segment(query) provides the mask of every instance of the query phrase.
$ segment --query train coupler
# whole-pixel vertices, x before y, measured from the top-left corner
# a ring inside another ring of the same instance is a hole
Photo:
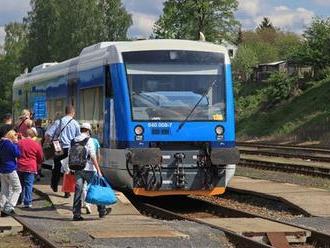
[[[162,158],[161,154],[160,149],[156,148],[139,148],[141,149],[135,148],[137,149],[131,149],[127,154],[127,169],[130,175],[132,176],[134,185],[137,187],[142,187],[146,190],[157,190],[161,188],[163,179],[162,178],[162,172],[161,168]],[[129,165],[133,165],[133,172],[130,172]]]
[[[179,188],[185,188],[186,182],[185,177],[185,173],[183,163],[183,159],[185,158],[185,154],[183,153],[176,153],[174,156],[174,157],[176,161],[176,165],[177,167],[175,171],[176,177],[176,187]]]

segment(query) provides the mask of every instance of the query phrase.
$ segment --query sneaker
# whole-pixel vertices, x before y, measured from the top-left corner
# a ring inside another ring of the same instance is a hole
[[[73,219],[73,221],[82,221],[85,219],[81,216],[74,216]]]
[[[69,192],[65,192],[64,197],[65,198],[70,198],[71,194]]]
[[[105,212],[99,213],[99,218],[104,218],[105,216],[110,214],[112,210],[112,208],[109,208],[105,209]]]
[[[29,205],[23,205],[22,208],[32,208],[32,204],[27,204]]]
[[[86,214],[91,214],[91,207],[88,205],[85,206],[86,212]]]
[[[15,211],[14,210],[15,209],[10,210],[9,212],[5,211],[1,211],[1,217],[6,217],[14,215],[16,215]]]

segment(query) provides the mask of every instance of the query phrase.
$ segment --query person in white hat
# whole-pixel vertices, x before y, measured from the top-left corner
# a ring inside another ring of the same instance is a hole
[[[89,158],[85,167],[83,170],[76,170],[75,172],[76,184],[74,197],[73,208],[73,221],[80,221],[84,219],[81,215],[82,199],[84,188],[84,184],[85,182],[89,183],[97,172],[100,175],[102,175],[96,156],[96,154],[94,146],[93,141],[90,137],[91,125],[88,123],[83,123],[81,126],[81,134],[74,139],[73,142],[81,142],[85,141],[86,142],[85,146],[88,154],[88,158]],[[109,212],[102,204],[97,206],[100,218],[104,218]]]

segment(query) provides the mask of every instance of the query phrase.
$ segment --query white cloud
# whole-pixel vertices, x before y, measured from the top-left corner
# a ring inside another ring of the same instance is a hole
[[[158,16],[153,15],[149,15],[135,12],[132,17],[133,19],[133,26],[130,28],[129,33],[130,36],[136,36],[146,38],[148,38],[152,32],[152,28],[155,21],[157,21],[158,17]]]
[[[314,15],[314,12],[307,10],[303,8],[292,9],[286,8],[275,8],[274,12],[270,13],[269,17],[272,23],[276,26],[281,28],[285,30],[298,32],[300,33],[303,31],[304,27],[311,23],[312,19]],[[259,23],[262,18],[262,17],[259,17]]]
[[[272,6],[270,2],[255,0],[248,1],[244,0],[239,0],[239,9],[237,15],[244,29],[255,29],[261,22],[264,17],[269,17],[271,22],[277,27],[287,31],[299,32],[300,33],[303,31],[304,27],[310,24],[312,20],[313,16],[315,16],[314,12],[301,7],[299,8],[290,8],[284,5]]]
[[[5,39],[5,35],[6,35],[4,26],[0,26],[0,46],[3,46],[4,44]]]
[[[314,0],[315,3],[321,5],[330,5],[330,1],[328,0]]]
[[[22,11],[20,10],[28,11],[30,8],[30,1],[28,0],[0,0],[1,12]]]
[[[261,12],[262,8],[262,4],[261,0],[252,0],[248,1],[244,0],[239,0],[239,5],[238,9],[243,13],[250,16],[255,16],[259,14]]]

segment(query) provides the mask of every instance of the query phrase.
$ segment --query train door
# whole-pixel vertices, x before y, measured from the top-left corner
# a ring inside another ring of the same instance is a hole
[[[112,141],[114,138],[114,132],[115,128],[114,115],[113,90],[112,83],[110,66],[106,65],[104,68],[105,77],[104,75],[105,82],[105,86],[104,109],[104,114],[103,135],[103,146],[106,148],[111,148]]]

